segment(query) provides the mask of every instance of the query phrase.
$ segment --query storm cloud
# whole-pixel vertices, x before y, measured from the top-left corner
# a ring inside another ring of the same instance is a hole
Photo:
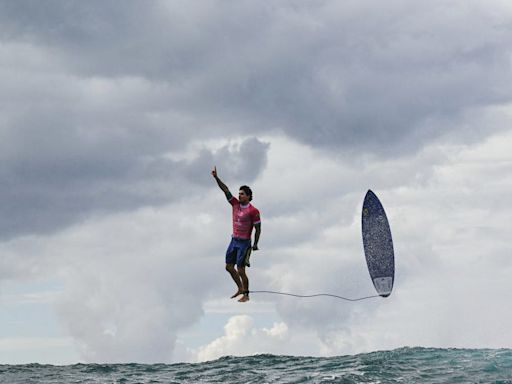
[[[276,289],[304,292],[312,288],[355,296],[369,288],[361,258],[358,207],[368,187],[382,196],[395,230],[401,283],[409,292],[388,306],[364,304],[357,308],[266,298],[283,322],[265,330],[238,312],[227,323],[225,332],[190,350],[199,359],[212,358],[222,351],[235,353],[241,343],[226,341],[236,323],[270,337],[264,342],[272,351],[287,352],[272,335],[272,328],[287,340],[304,331],[304,345],[289,346],[306,352],[311,347],[329,354],[436,340],[436,328],[419,338],[413,326],[402,338],[397,313],[406,310],[411,291],[437,309],[433,315],[451,312],[449,303],[435,302],[418,286],[440,276],[438,295],[447,289],[450,299],[460,294],[447,283],[457,264],[446,261],[447,252],[460,262],[471,255],[475,269],[469,268],[461,286],[477,281],[485,286],[475,268],[483,268],[480,257],[490,261],[490,275],[511,267],[497,255],[510,250],[500,226],[490,223],[489,207],[506,222],[509,204],[498,204],[496,198],[510,192],[510,158],[498,143],[510,141],[512,9],[504,2],[465,2],[285,1],[277,3],[250,1],[44,1],[0,1],[0,275],[3,280],[22,282],[47,278],[61,281],[63,286],[54,308],[86,361],[170,361],[179,335],[202,319],[204,303],[215,299],[230,286],[222,268],[222,255],[229,236],[229,208],[209,173],[214,165],[233,192],[240,184],[251,184],[263,218],[262,256],[252,274],[259,284]],[[371,316],[382,319],[382,329],[392,324],[393,340],[371,331]],[[499,338],[491,331],[475,344],[497,344]],[[488,253],[472,254],[481,232],[487,235],[479,244]],[[258,351],[258,338],[246,335],[252,351]],[[495,278],[498,291],[506,284],[501,277]],[[464,345],[463,336],[453,339],[453,345]],[[473,248],[455,246],[468,240]],[[471,292],[481,300],[484,290]],[[511,318],[505,308],[501,318]]]
[[[379,6],[373,2],[350,3],[324,2],[317,4],[286,2],[275,5],[252,2],[206,1],[199,6],[184,2],[46,2],[2,2],[0,18],[2,70],[2,179],[5,186],[2,217],[11,218],[0,226],[3,237],[70,224],[95,210],[115,210],[170,201],[176,195],[162,190],[184,182],[180,179],[198,180],[194,170],[162,159],[165,154],[184,149],[192,140],[280,132],[314,147],[357,154],[368,152],[384,156],[406,154],[454,129],[466,129],[478,138],[497,127],[459,124],[470,119],[467,114],[507,102],[511,96],[510,51],[511,30],[507,13],[472,1],[460,7],[442,2],[410,4],[401,1]]]

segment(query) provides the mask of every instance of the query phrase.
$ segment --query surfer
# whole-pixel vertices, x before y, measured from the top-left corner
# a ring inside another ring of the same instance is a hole
[[[258,244],[261,232],[261,223],[259,210],[250,203],[252,200],[252,190],[246,185],[240,187],[238,199],[233,196],[226,185],[218,177],[216,168],[215,166],[211,173],[220,188],[224,193],[228,201],[232,206],[232,210],[233,232],[231,241],[226,252],[226,269],[230,274],[237,286],[238,290],[231,298],[235,298],[240,295],[244,295],[237,301],[242,302],[249,301],[249,281],[246,273],[245,268],[250,266],[249,261],[251,250],[258,251]],[[253,226],[255,229],[254,245],[251,245],[251,238]]]

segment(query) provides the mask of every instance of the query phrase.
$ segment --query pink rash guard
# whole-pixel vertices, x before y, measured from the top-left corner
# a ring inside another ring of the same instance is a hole
[[[252,229],[254,225],[261,222],[260,218],[260,214],[259,210],[249,203],[245,205],[240,204],[239,200],[233,196],[229,201],[232,206],[233,235],[233,237],[243,239],[251,239]]]

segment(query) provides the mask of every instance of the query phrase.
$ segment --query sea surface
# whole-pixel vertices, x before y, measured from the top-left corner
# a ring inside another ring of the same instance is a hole
[[[395,350],[355,355],[325,358],[261,355],[246,357],[224,357],[214,361],[192,364],[80,364],[65,366],[58,366],[33,364],[25,365],[0,365],[0,383],[190,383],[363,383],[489,383],[512,384],[512,349],[444,349],[422,348],[403,348]]]

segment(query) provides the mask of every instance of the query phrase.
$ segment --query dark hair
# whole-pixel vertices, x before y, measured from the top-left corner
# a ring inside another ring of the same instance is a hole
[[[244,191],[245,194],[249,196],[249,201],[252,201],[252,190],[247,185],[243,185],[238,189]]]

